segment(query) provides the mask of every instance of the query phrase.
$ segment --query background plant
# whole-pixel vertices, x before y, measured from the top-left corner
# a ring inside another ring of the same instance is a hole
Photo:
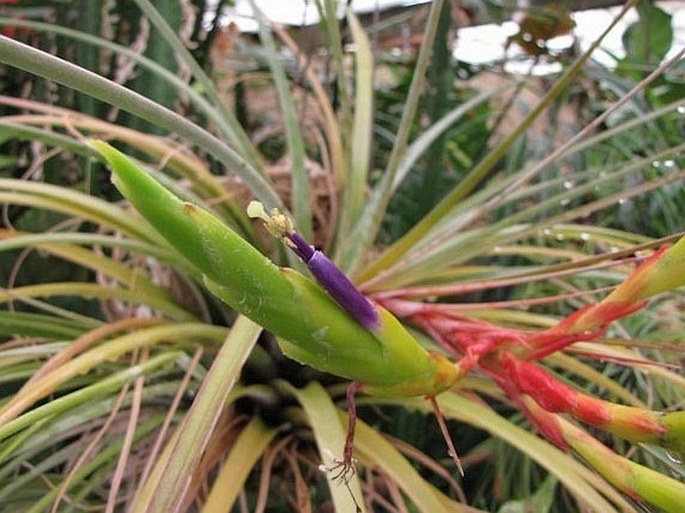
[[[117,67],[85,63],[126,61],[134,86],[152,102],[34,51],[2,41],[0,59],[7,63],[4,129],[8,176],[0,183],[5,222],[2,240],[6,311],[1,312],[3,387],[0,508],[15,511],[142,508],[172,499],[180,481],[192,477],[179,509],[311,510],[331,500],[339,511],[349,511],[351,497],[344,487],[330,487],[318,468],[323,446],[340,447],[345,431],[331,422],[343,389],[341,381],[283,359],[269,334],[235,316],[206,292],[196,270],[117,198],[84,136],[106,138],[138,157],[148,170],[180,196],[208,208],[240,234],[282,263],[288,258],[247,220],[243,210],[248,195],[292,212],[300,233],[324,246],[373,298],[389,307],[402,301],[438,301],[471,320],[486,319],[506,328],[544,329],[621,281],[631,269],[632,254],[661,244],[648,236],[666,236],[681,228],[680,112],[682,94],[677,64],[654,71],[670,41],[653,46],[663,54],[648,57],[635,48],[615,75],[621,94],[598,88],[585,107],[621,105],[594,125],[598,134],[541,150],[548,158],[536,164],[526,129],[581,74],[603,73],[581,59],[573,61],[519,128],[499,140],[490,140],[485,117],[500,115],[495,97],[525,90],[515,85],[479,95],[448,87],[448,98],[463,98],[455,108],[430,104],[430,91],[442,91],[451,80],[427,72],[442,47],[433,40],[446,37],[445,10],[435,1],[411,78],[395,87],[401,109],[395,119],[376,118],[393,90],[377,92],[375,111],[371,44],[352,14],[346,22],[357,49],[351,68],[331,2],[320,2],[332,80],[321,83],[305,56],[294,52],[294,66],[284,67],[268,24],[262,23],[260,50],[248,53],[259,80],[272,83],[282,116],[246,130],[175,35],[178,20],[161,17],[167,4],[138,0],[136,6],[103,2],[89,34],[130,24],[117,46],[103,38],[90,39],[56,25],[37,25],[16,17],[4,23],[32,30],[19,37],[115,79]],[[362,399],[361,417],[377,429],[359,426],[360,486],[352,491],[376,511],[407,507],[423,511],[452,509],[515,510],[534,504],[545,510],[635,510],[639,508],[590,469],[533,434],[519,412],[484,375],[471,375],[446,401],[446,412],[467,467],[461,483],[443,462],[445,451],[423,401]],[[678,364],[682,298],[675,294],[659,296],[648,308],[622,322],[600,340],[549,358],[545,366],[589,393],[616,402],[661,411],[681,409],[683,381],[672,366]],[[617,452],[668,476],[682,479],[682,467],[664,449],[597,434]],[[433,183],[435,169],[450,169],[444,198],[417,198],[403,183]],[[148,18],[147,48],[154,61],[128,47],[138,36]],[[23,88],[29,79],[14,66],[52,80],[31,79],[30,100]],[[664,18],[644,5],[639,15]],[[654,220],[647,230],[628,220]],[[474,147],[467,144],[475,136],[490,144]],[[415,121],[425,115],[433,122],[428,129]],[[129,20],[111,14],[125,7]],[[190,84],[178,79],[187,68]],[[635,62],[651,66],[635,73]],[[383,170],[370,174],[368,162]],[[241,180],[224,178],[227,169]],[[178,108],[182,118],[163,106]]]

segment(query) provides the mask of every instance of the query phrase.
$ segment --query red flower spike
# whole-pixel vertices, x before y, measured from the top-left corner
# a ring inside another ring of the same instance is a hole
[[[468,362],[475,365],[481,357],[505,347],[530,347],[525,334],[517,330],[503,328],[486,322],[446,315],[440,312],[431,312],[428,305],[423,312],[409,316],[409,320],[426,331],[449,352],[456,356],[465,355]]]
[[[554,415],[543,409],[531,399],[523,396],[503,372],[489,372],[493,379],[508,396],[542,436],[556,446],[563,450],[568,450],[569,446],[559,425]]]
[[[602,329],[615,320],[625,317],[641,309],[647,304],[647,300],[642,300],[635,303],[620,303],[609,300],[610,295],[600,303],[584,307],[560,322],[560,323],[549,331],[550,333],[569,334],[582,334]]]
[[[587,423],[600,427],[605,426],[612,418],[600,400],[585,401],[591,397],[584,397],[578,391],[560,381],[547,371],[535,364],[506,355],[502,360],[502,366],[521,391],[532,397],[538,404],[546,410],[553,413],[571,413]]]
[[[556,332],[563,332],[569,334],[574,334],[597,330],[615,320],[633,313],[646,305],[650,282],[658,273],[657,266],[669,248],[664,246],[645,259],[641,265],[630,274],[626,280],[622,283],[600,303],[583,308],[564,320],[552,330]]]
[[[604,334],[605,328],[592,333],[566,335],[562,333],[555,333],[549,330],[536,334],[530,335],[530,346],[535,349],[518,355],[528,360],[538,360],[563,349],[576,342],[593,340]]]
[[[620,437],[636,442],[656,443],[667,431],[661,420],[665,414],[648,410],[643,410],[627,406],[611,404],[610,409],[612,417],[612,421],[610,426],[606,426],[607,430]]]
[[[593,340],[603,335],[611,322],[627,316],[644,307],[649,296],[685,283],[681,280],[673,278],[673,262],[685,255],[685,243],[682,239],[679,253],[666,253],[666,248],[657,251],[633,272],[628,278],[600,303],[586,306],[547,330],[535,332],[501,327],[488,322],[469,318],[447,310],[446,306],[389,299],[381,301],[386,307],[400,317],[407,319],[434,339],[449,353],[461,358],[456,364],[462,376],[476,368],[490,377],[529,420],[542,436],[561,449],[568,450],[572,444],[562,426],[563,420],[558,414],[570,415],[585,423],[636,443],[644,442],[666,444],[668,436],[664,414],[639,408],[615,404],[584,393],[558,379],[544,368],[533,362],[563,349],[576,342]],[[668,262],[663,259],[664,255],[670,258]]]
[[[505,355],[501,362],[503,369],[521,391],[529,396],[544,409],[552,413],[567,413],[584,422],[635,442],[652,441],[666,432],[660,421],[662,414],[638,408],[613,404],[586,394],[558,380],[551,374],[538,365]]]

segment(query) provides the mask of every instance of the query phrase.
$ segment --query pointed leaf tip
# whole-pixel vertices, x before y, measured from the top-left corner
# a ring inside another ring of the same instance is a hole
[[[652,296],[662,292],[670,291],[685,285],[685,237],[681,237],[678,241],[657,259],[645,287],[643,294],[644,297]]]

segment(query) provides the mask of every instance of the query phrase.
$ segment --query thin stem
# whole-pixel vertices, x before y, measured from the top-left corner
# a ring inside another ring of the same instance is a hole
[[[433,408],[435,416],[444,439],[447,445],[449,455],[454,462],[461,476],[464,477],[464,470],[446,423],[444,416],[441,411],[435,396],[428,396],[428,399]]]

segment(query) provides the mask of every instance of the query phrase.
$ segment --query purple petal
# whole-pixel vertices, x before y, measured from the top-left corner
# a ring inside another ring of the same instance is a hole
[[[287,235],[288,239],[295,245],[290,247],[298,256],[301,259],[308,265],[315,252],[316,252],[315,248],[307,243],[302,236],[295,232]]]
[[[308,244],[297,232],[286,235],[292,244],[291,248],[307,265],[310,272],[332,297],[343,308],[364,327],[370,330],[378,329],[380,322],[376,309],[370,302],[326,255]]]
[[[380,322],[377,311],[371,303],[324,253],[316,250],[307,264],[309,270],[316,279],[338,303],[342,307],[363,326],[371,331],[379,328]]]

